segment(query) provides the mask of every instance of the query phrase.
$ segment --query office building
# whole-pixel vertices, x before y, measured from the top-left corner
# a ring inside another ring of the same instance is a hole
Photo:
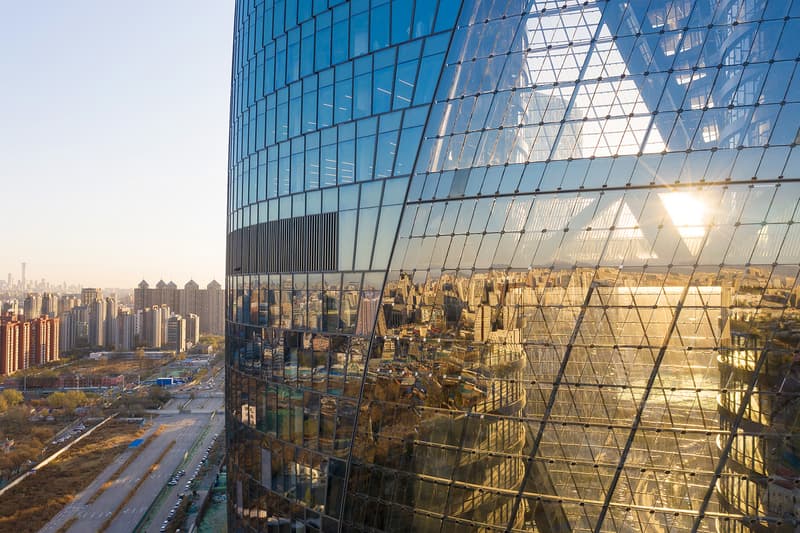
[[[395,0],[308,2],[237,0],[234,31],[228,185],[226,390],[229,531],[417,532],[796,531],[800,528],[800,356],[800,314],[796,308],[800,251],[800,5],[764,0],[587,1]]]

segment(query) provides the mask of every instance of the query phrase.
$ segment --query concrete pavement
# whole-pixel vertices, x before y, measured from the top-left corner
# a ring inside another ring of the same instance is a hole
[[[69,533],[82,533],[88,531],[99,531],[110,517],[115,516],[106,529],[109,533],[128,533],[151,511],[148,531],[158,532],[179,492],[185,492],[185,485],[199,463],[215,432],[222,436],[224,429],[223,399],[219,397],[203,397],[194,399],[187,403],[185,399],[171,400],[160,412],[144,435],[144,439],[158,431],[157,435],[115,479],[111,479],[116,471],[136,450],[127,448],[83,491],[42,529],[41,533],[54,533],[70,522]],[[173,473],[181,467],[187,472],[177,485],[162,492]],[[107,482],[111,484],[92,502],[88,503]]]

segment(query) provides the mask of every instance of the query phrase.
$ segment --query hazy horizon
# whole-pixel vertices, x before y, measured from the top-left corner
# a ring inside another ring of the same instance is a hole
[[[0,46],[14,53],[0,56],[0,76],[8,82],[0,86],[0,164],[4,178],[2,212],[5,222],[0,250],[0,280],[10,273],[18,281],[21,261],[27,262],[26,279],[104,287],[133,287],[143,279],[154,285],[160,278],[181,285],[192,278],[202,284],[223,278],[231,45],[234,6],[232,0],[171,1],[143,0],[135,5],[88,0],[63,3],[52,0],[38,3],[0,2]]]

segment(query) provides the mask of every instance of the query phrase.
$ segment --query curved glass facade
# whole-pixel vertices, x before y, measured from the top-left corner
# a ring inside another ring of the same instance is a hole
[[[800,223],[800,1],[735,0],[563,1],[505,0],[237,0],[234,36],[228,202],[227,315],[227,430],[229,450],[229,522],[231,531],[543,531],[795,531],[800,515],[800,313]]]

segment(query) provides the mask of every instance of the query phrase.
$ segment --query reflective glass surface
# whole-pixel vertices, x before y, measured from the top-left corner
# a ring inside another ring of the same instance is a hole
[[[800,527],[800,288],[797,283],[800,259],[800,1],[737,0],[550,1],[542,0],[238,0],[234,38],[228,203],[226,407],[229,454],[229,522],[231,531],[392,531],[479,532],[648,531],[794,531]]]

